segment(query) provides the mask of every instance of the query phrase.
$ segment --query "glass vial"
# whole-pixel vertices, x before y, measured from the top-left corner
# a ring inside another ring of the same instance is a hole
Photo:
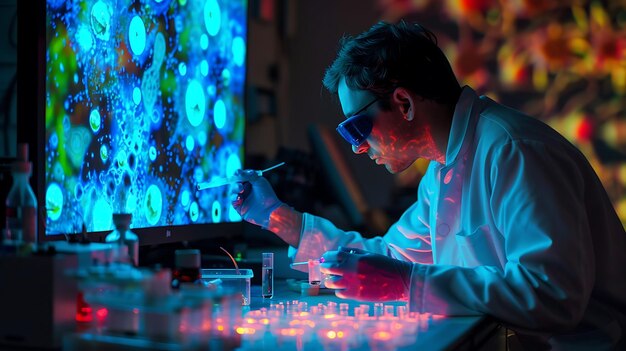
[[[262,253],[262,298],[273,298],[273,271],[274,253]]]
[[[28,159],[28,144],[22,143],[18,145],[18,156],[11,168],[13,179],[13,184],[6,198],[6,221],[7,237],[3,239],[13,240],[16,243],[36,243],[37,239],[37,200],[29,183],[32,169],[32,164]]]
[[[309,259],[308,261],[309,277],[309,284],[314,285],[319,285],[321,282],[321,275],[320,264],[319,259]]]
[[[138,236],[130,230],[130,225],[132,218],[132,214],[128,213],[113,213],[113,221],[115,228],[115,230],[108,234],[105,238],[105,242],[110,243],[118,243],[118,252],[114,255],[113,260],[114,262],[125,263],[129,263],[135,266],[138,266]]]

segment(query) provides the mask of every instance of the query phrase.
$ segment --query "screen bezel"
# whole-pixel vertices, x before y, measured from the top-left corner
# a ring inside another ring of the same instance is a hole
[[[18,12],[18,65],[17,70],[18,84],[17,105],[18,109],[17,128],[17,142],[29,143],[29,157],[33,165],[31,184],[38,201],[37,242],[59,241],[78,236],[92,242],[103,242],[109,231],[99,232],[88,232],[76,235],[45,235],[46,224],[45,199],[45,151],[46,57],[46,0],[22,1],[17,2]],[[220,237],[241,237],[244,231],[245,222],[242,220],[237,222],[230,222],[135,228],[130,228],[139,238],[139,244],[143,246],[171,243],[197,241]],[[249,54],[246,49],[245,61],[246,67],[246,75],[244,79],[244,116],[243,167],[246,168],[246,133],[248,120],[247,101],[247,86],[249,71]],[[247,1],[246,26],[246,40],[249,40],[250,5]]]

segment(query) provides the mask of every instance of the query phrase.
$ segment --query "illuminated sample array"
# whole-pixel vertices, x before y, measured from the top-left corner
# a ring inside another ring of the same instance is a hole
[[[85,332],[76,336],[92,342],[103,342],[109,337],[119,337],[119,344],[161,342],[166,343],[175,349],[212,350],[352,350],[401,350],[415,348],[421,333],[436,332],[436,322],[446,317],[425,313],[409,312],[406,303],[366,303],[329,301],[310,305],[306,302],[294,300],[271,303],[268,308],[249,310],[249,306],[242,306],[240,287],[234,289],[224,282],[207,284],[184,283],[176,290],[171,288],[171,275],[169,270],[160,268],[152,269],[134,267],[128,264],[110,262],[106,264],[95,264],[75,271],[73,275],[80,281],[79,287],[89,305],[89,312],[77,316],[77,321],[87,323],[80,328]]]
[[[246,0],[165,0],[143,1],[119,0],[47,0],[46,132],[45,139],[47,234],[79,232],[84,222],[88,231],[107,231],[113,229],[112,214],[118,212],[133,213],[133,228],[220,222],[242,220],[230,205],[228,187],[223,187],[201,192],[195,192],[195,184],[216,177],[232,176],[242,165],[244,129],[244,88],[246,68]]]
[[[435,315],[408,312],[406,305],[389,305],[381,303],[352,306],[347,303],[328,302],[310,306],[305,302],[295,301],[284,303],[272,304],[269,309],[264,308],[247,312],[242,321],[242,325],[235,330],[242,335],[240,350],[274,349],[313,350],[353,350],[357,349],[370,350],[393,350],[414,344],[420,331],[425,331],[432,320],[444,317]]]
[[[209,284],[181,283],[176,290],[171,287],[172,277],[171,270],[164,268],[138,268],[126,263],[107,261],[115,255],[104,257],[104,262],[98,263],[86,262],[84,267],[66,272],[78,280],[80,292],[76,317],[79,332],[74,335],[75,340],[86,340],[84,344],[77,344],[69,349],[91,349],[196,350],[231,350],[240,345],[242,336],[235,331],[241,325],[242,313],[241,292],[233,290],[228,286]]]

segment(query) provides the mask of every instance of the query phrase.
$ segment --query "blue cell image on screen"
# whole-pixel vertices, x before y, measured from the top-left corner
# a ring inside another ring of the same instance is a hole
[[[242,221],[230,204],[230,190],[227,186],[196,192],[196,184],[217,177],[232,176],[236,170],[242,168],[245,121],[244,101],[247,35],[247,0],[75,0],[71,1],[47,0],[45,149],[46,235],[81,232],[84,223],[88,232],[113,230],[112,213],[132,213],[132,228]]]

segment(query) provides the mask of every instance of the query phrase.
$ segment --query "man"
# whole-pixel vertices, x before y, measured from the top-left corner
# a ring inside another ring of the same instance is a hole
[[[420,157],[431,161],[418,189],[417,200],[383,236],[365,240],[357,232],[344,232],[325,219],[298,212],[279,201],[266,180],[244,171],[250,181],[239,189],[235,207],[245,220],[258,224],[275,233],[290,245],[294,259],[298,261],[324,256],[323,271],[331,275],[325,286],[336,289],[337,296],[372,301],[407,300],[412,311],[451,315],[488,314],[517,331],[522,343],[534,349],[551,346],[556,349],[618,349],[626,347],[626,234],[600,181],[586,159],[573,145],[544,123],[476,94],[470,87],[460,87],[433,34],[422,27],[401,22],[397,24],[379,23],[357,37],[344,38],[336,59],[326,73],[324,84],[331,93],[337,93],[346,118],[337,129],[357,154],[365,154],[394,173],[404,170]]]

